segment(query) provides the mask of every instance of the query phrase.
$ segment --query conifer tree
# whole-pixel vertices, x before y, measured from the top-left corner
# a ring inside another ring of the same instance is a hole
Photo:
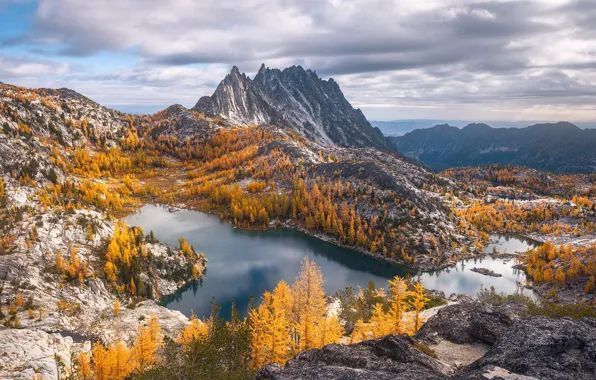
[[[407,326],[404,320],[407,309],[407,305],[405,301],[407,296],[407,285],[404,279],[400,278],[398,275],[393,280],[389,280],[390,288],[390,296],[389,303],[390,307],[388,315],[388,322],[391,327],[391,332],[397,334],[402,334],[406,332]]]
[[[261,304],[257,308],[253,309],[249,312],[249,321],[251,328],[251,337],[252,365],[255,370],[268,363],[276,362],[283,365],[287,361],[291,354],[292,341],[289,332],[289,322],[286,317],[285,310],[275,306],[274,298],[274,294],[267,292],[263,295]]]
[[[130,352],[124,343],[118,340],[114,345],[110,346],[107,353],[109,366],[109,378],[112,380],[122,380],[126,378],[131,372],[133,368],[130,364]]]
[[[157,354],[156,352],[161,342],[158,339],[160,333],[151,331],[149,326],[145,326],[139,325],[135,342],[131,350],[131,365],[133,371],[142,371],[154,365],[157,359]]]
[[[95,344],[93,348],[92,353],[94,368],[94,380],[107,380],[109,376],[110,364],[107,350],[106,350],[102,344],[98,340]]]
[[[186,348],[189,348],[192,342],[200,337],[204,337],[208,335],[209,331],[209,326],[204,322],[200,320],[193,314],[190,319],[190,323],[184,327],[178,336],[177,341],[181,345]]]
[[[113,306],[113,312],[115,317],[118,317],[120,313],[120,304],[118,300],[119,299],[115,299]]]
[[[80,352],[77,357],[76,371],[79,379],[86,380],[90,378],[92,374],[90,360],[89,355],[85,352]]]
[[[414,286],[414,290],[409,292],[409,295],[412,297],[411,304],[414,310],[414,320],[413,333],[418,332],[423,323],[423,321],[420,315],[421,311],[423,310],[424,306],[430,299],[426,296],[426,292],[424,288],[420,282],[416,282]]]
[[[302,262],[302,268],[292,288],[293,297],[294,323],[297,333],[297,347],[299,351],[307,350],[316,346],[316,325],[322,321],[326,313],[326,306],[325,293],[323,287],[323,277],[318,267],[315,262],[311,261],[306,257]]]

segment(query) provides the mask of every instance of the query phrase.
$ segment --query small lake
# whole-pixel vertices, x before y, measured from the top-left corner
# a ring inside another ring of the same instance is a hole
[[[183,237],[199,252],[204,252],[208,259],[207,271],[202,281],[191,285],[166,301],[166,306],[190,316],[193,312],[200,317],[209,315],[211,299],[215,297],[216,303],[222,306],[221,315],[228,318],[232,301],[235,300],[241,314],[246,315],[248,298],[253,297],[258,300],[265,291],[272,290],[280,280],[292,283],[299,271],[301,260],[306,256],[317,262],[324,276],[326,293],[331,294],[347,286],[364,287],[372,280],[380,287],[387,287],[387,280],[397,275],[404,276],[409,273],[414,276],[418,273],[399,265],[371,258],[354,250],[335,246],[295,230],[287,229],[260,231],[247,231],[236,229],[230,224],[221,221],[217,216],[195,211],[186,210],[171,212],[162,206],[146,205],[136,213],[124,219],[129,225],[142,227],[147,235],[152,230],[157,239],[171,246],[178,246],[178,238]],[[486,288],[493,286],[499,291],[510,293],[517,291],[517,281],[524,282],[525,274],[511,268],[514,259],[486,258],[462,261],[455,267],[432,273],[423,273],[420,278],[425,288],[440,290],[446,294],[457,293],[475,295],[482,285]],[[493,252],[493,246],[498,251],[512,253],[532,248],[536,243],[513,236],[492,236],[493,241],[487,248],[487,252]],[[503,275],[499,278],[489,277],[469,270],[475,267],[487,268]]]

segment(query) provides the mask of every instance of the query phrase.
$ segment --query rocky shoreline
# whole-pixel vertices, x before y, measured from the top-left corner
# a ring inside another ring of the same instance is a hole
[[[237,228],[248,231],[255,230],[273,230],[282,228],[293,229],[320,240],[334,245],[338,247],[350,249],[375,259],[403,266],[415,271],[424,270],[440,270],[455,267],[457,263],[463,260],[473,259],[484,256],[485,252],[475,252],[471,250],[457,260],[448,262],[438,265],[433,264],[431,261],[417,261],[415,265],[404,260],[394,259],[369,251],[360,247],[347,245],[328,235],[306,229],[301,225],[291,220],[283,222],[275,220],[270,223],[268,227],[248,228],[233,226]],[[148,202],[144,204],[152,204],[167,208],[169,212],[174,212],[186,210],[201,212],[217,216],[224,222],[232,224],[232,221],[228,218],[221,218],[221,215],[214,211],[209,209],[189,205],[179,204],[171,206],[163,204]]]
[[[66,367],[70,366],[71,354],[81,351],[89,352],[92,342],[99,340],[105,343],[112,343],[118,339],[130,344],[134,340],[138,327],[153,315],[157,316],[165,335],[173,339],[188,322],[188,318],[181,313],[159,305],[155,300],[140,301],[121,294],[117,297],[100,275],[103,270],[103,258],[115,227],[115,221],[104,214],[88,210],[75,210],[69,213],[48,209],[43,215],[30,208],[30,215],[16,222],[14,229],[16,237],[13,251],[0,256],[0,318],[11,327],[0,326],[0,378],[23,379],[31,380],[33,374],[42,375],[44,380],[58,379],[58,368],[53,354],[57,354]],[[150,255],[164,264],[154,269],[152,283],[160,299],[175,292],[189,282],[169,277],[168,270],[185,264],[186,260],[177,250],[168,248],[165,244],[148,242],[145,247]],[[58,251],[69,261],[72,251],[88,267],[88,274],[77,281],[70,282],[61,280],[61,275],[56,269],[56,255]],[[7,192],[10,202],[18,207],[36,207],[27,198],[18,196],[18,192],[9,187]],[[117,298],[122,306],[118,316],[114,315],[113,306]],[[95,225],[93,239],[89,239],[87,225]],[[17,306],[16,297],[23,299],[23,305],[10,312],[9,307]]]

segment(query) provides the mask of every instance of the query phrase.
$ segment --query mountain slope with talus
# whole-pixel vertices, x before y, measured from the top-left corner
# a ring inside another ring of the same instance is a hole
[[[300,66],[293,66],[283,70],[266,68],[263,64],[253,80],[242,73],[235,66],[219,85],[211,97],[202,97],[193,108],[210,117],[220,117],[234,124],[244,125],[259,124],[271,124],[295,129],[311,140],[325,146],[333,145],[345,147],[367,147],[386,148],[384,139],[379,129],[372,127],[360,110],[354,109],[344,96],[338,84],[333,79],[323,80],[313,71],[304,69]]]

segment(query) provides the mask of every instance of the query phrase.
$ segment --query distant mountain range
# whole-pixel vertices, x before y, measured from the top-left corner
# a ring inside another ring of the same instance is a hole
[[[209,117],[218,117],[238,125],[263,124],[273,124],[278,126],[294,128],[312,141],[325,145],[336,145],[346,147],[369,147],[386,148],[384,136],[380,130],[371,126],[361,111],[353,108],[345,98],[338,84],[333,79],[325,80],[318,77],[316,73],[310,70],[305,70],[300,66],[293,66],[283,70],[266,68],[263,64],[256,76],[252,79],[240,72],[236,66],[221,82],[212,96],[200,98],[194,108]]]
[[[422,129],[431,128],[435,126],[445,124],[456,127],[462,128],[470,124],[481,123],[485,123],[494,128],[523,128],[531,125],[548,123],[544,121],[492,121],[452,120],[430,119],[402,119],[404,120],[381,121],[370,121],[371,125],[380,129],[385,136],[400,136],[417,129]],[[596,128],[596,122],[576,122],[574,124],[583,129],[592,128]]]
[[[495,163],[521,165],[557,173],[596,173],[596,129],[581,129],[572,123],[560,122],[555,124],[538,124],[523,128],[493,128],[485,124],[471,124],[461,129],[447,125],[439,125],[426,129],[418,129],[398,137],[387,137],[388,146],[407,157],[419,160],[424,165],[437,170],[442,170],[452,167],[491,164]]]

